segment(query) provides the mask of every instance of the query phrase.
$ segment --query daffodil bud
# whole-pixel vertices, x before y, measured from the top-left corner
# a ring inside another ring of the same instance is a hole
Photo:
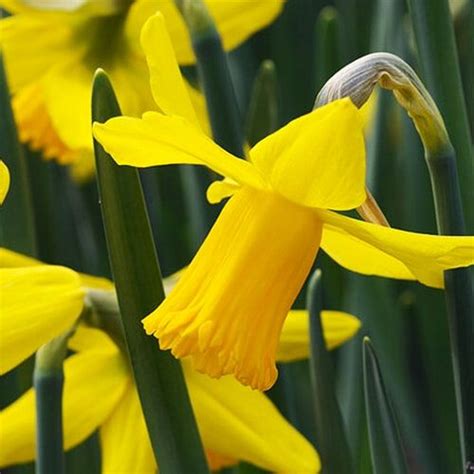
[[[367,101],[376,85],[392,91],[400,105],[404,108],[412,119],[419,134],[427,153],[435,152],[452,147],[441,115],[435,103],[419,78],[410,66],[399,57],[389,53],[372,53],[356,60],[344,67],[329,79],[318,94],[315,103],[315,108],[344,97],[350,97],[353,103],[359,108]]]

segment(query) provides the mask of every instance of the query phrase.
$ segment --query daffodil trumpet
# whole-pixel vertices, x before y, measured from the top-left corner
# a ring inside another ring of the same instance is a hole
[[[474,237],[435,236],[413,233],[352,219],[334,212],[357,208],[366,200],[365,183],[365,146],[361,120],[356,106],[347,98],[335,101],[295,120],[259,142],[250,151],[248,162],[241,160],[222,149],[201,131],[177,66],[162,17],[158,14],[148,20],[142,31],[142,43],[150,69],[152,94],[163,113],[147,112],[142,118],[118,117],[93,126],[94,136],[118,164],[145,167],[170,164],[188,164],[206,166],[226,178],[211,185],[207,193],[210,203],[230,198],[200,249],[172,292],[143,322],[146,332],[158,338],[161,349],[169,349],[177,357],[190,357],[196,369],[215,377],[232,374],[243,383],[264,390],[272,386],[277,376],[275,357],[278,339],[285,317],[302,286],[320,247],[341,265],[364,274],[415,280],[432,287],[443,288],[443,270],[471,265],[474,261]],[[162,48],[154,48],[158,37],[162,40]]]

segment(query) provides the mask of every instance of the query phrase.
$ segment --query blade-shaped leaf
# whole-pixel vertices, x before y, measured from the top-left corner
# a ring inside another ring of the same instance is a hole
[[[317,446],[320,453],[323,467],[325,474],[338,474],[344,472],[353,472],[351,454],[347,441],[342,417],[335,393],[334,372],[330,356],[327,350],[323,334],[320,315],[322,306],[321,270],[316,270],[311,279],[308,289],[308,301],[307,305],[310,316],[310,328],[311,356],[310,361],[316,422]]]
[[[370,340],[366,337],[363,342],[363,358],[365,399],[372,463],[374,474],[403,474],[407,473],[405,458],[394,413],[386,392],[377,358]]]
[[[164,298],[161,274],[137,170],[131,167],[118,166],[99,144],[94,142],[96,162],[103,217],[111,266],[114,277],[129,354],[150,438],[161,472],[168,473],[192,472],[197,473],[208,472],[207,467],[180,364],[169,352],[160,351],[156,340],[146,335],[140,320],[154,309]],[[109,118],[121,114],[114,92],[106,74],[99,70],[94,77],[92,115],[94,121],[104,122]]]

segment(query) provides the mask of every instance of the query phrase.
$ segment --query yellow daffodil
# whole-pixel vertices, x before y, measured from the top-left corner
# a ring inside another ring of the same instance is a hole
[[[64,267],[45,265],[36,267],[0,268],[1,323],[0,350],[2,355],[0,359],[0,374],[7,372],[36,351],[40,346],[66,330],[71,326],[81,313],[83,306],[84,292],[81,287],[79,276],[73,271]]]
[[[80,327],[68,346],[77,353],[65,361],[65,384],[63,398],[64,441],[65,449],[69,449],[84,440],[96,430],[100,429],[102,468],[103,474],[120,472],[135,473],[156,473],[156,466],[137,394],[126,362],[114,344],[100,330]],[[229,377],[217,381],[197,373],[184,362],[183,367],[193,407],[204,446],[214,454],[210,459],[246,460],[273,472],[291,472],[314,473],[319,471],[319,460],[315,449],[279,413],[270,401],[261,393],[250,390]],[[0,413],[0,431],[3,442],[0,448],[0,467],[33,460],[35,453],[35,407],[33,389],[29,391]]]
[[[75,446],[100,427],[103,472],[155,472],[156,467],[136,391],[126,362],[118,349],[105,334],[98,330],[80,326],[68,344],[77,353],[65,361],[65,384],[63,400],[65,450]],[[275,472],[318,472],[319,462],[316,452],[298,432],[288,424],[264,395],[241,385],[230,377],[214,380],[195,372],[188,361],[184,361],[183,367],[198,425],[212,467],[216,468],[224,464],[244,460]],[[2,333],[6,329],[2,342],[8,342],[10,326],[23,335],[17,345],[34,341],[28,346],[30,354],[41,342],[36,341],[38,334],[43,335],[46,329],[58,324],[55,307],[69,295],[68,280],[74,275],[74,287],[95,287],[109,289],[113,285],[106,280],[77,274],[71,270],[42,264],[35,260],[4,249],[0,249],[0,265],[4,266],[3,270],[17,270],[34,276],[39,271],[64,271],[64,295],[59,290],[59,274],[50,287],[46,286],[33,297],[49,304],[49,313],[45,305],[33,327],[20,313],[32,309],[27,305],[17,306],[13,313],[10,305],[6,305],[1,314]],[[29,461],[34,458],[35,409],[33,389],[29,391],[0,413],[0,435],[4,441],[0,447],[0,467]],[[279,352],[282,361],[296,360],[308,356],[308,315],[306,311],[293,311],[286,320]],[[352,336],[360,326],[358,319],[344,313],[329,311],[323,313],[323,328],[328,348],[336,347]],[[77,317],[77,307],[71,309],[69,316],[65,306],[61,311],[67,328]],[[17,346],[7,344],[1,348],[2,354],[17,354]],[[24,290],[29,289],[30,281],[24,280]],[[2,286],[2,295],[10,289]],[[59,331],[55,330],[49,336],[54,337]]]
[[[176,357],[191,357],[195,368],[214,377],[233,374],[243,383],[259,389],[268,389],[276,380],[275,358],[280,332],[291,305],[302,287],[320,247],[344,267],[364,274],[415,280],[436,288],[443,288],[443,270],[474,264],[474,238],[417,234],[352,219],[331,211],[354,209],[365,201],[365,146],[359,112],[349,99],[335,101],[295,120],[263,140],[250,150],[249,161],[238,159],[219,147],[201,131],[183,84],[169,41],[161,41],[162,48],[155,47],[166,35],[163,18],[157,15],[147,21],[142,31],[142,43],[149,63],[153,96],[163,113],[147,112],[142,118],[116,117],[103,124],[94,123],[94,136],[118,164],[142,167],[180,163],[206,166],[229,179],[212,184],[207,195],[212,203],[231,196],[202,246],[175,288],[162,304],[143,321],[147,333],[158,337],[161,349],[170,349]]]
[[[1,248],[0,253],[0,299],[1,303],[0,322],[1,331],[0,342],[0,374],[6,373],[35,352],[39,347],[70,328],[80,315],[84,307],[85,288],[90,286],[102,289],[110,289],[114,287],[105,279],[79,274],[68,268],[52,265],[45,265],[32,258]]]
[[[173,34],[173,41],[183,63],[194,62],[190,40],[183,21],[172,0],[139,0],[127,2],[114,2],[103,0],[72,2],[52,2],[12,0],[0,0],[0,4],[14,15],[0,20],[0,38],[11,90],[14,95],[13,105],[21,140],[30,143],[34,149],[41,149],[46,158],[56,158],[61,164],[74,163],[73,171],[79,179],[89,177],[93,169],[92,146],[90,127],[90,93],[93,73],[99,67],[106,68],[113,80],[123,111],[129,115],[137,116],[154,106],[149,93],[146,65],[138,41],[140,30],[147,17],[159,10],[165,14]],[[262,0],[258,2],[214,0],[208,0],[207,4],[222,35],[224,46],[228,49],[234,48],[252,34],[271,22],[282,10],[283,0]],[[189,90],[196,104],[201,110],[205,109],[203,98],[194,90]]]
[[[4,201],[8,192],[10,184],[10,176],[9,171],[3,160],[0,160],[0,206]]]

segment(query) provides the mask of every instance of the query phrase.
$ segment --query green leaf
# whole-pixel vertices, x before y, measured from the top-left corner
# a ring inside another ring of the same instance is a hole
[[[259,141],[275,131],[278,127],[277,78],[274,62],[270,60],[266,60],[261,65],[255,79],[248,113],[247,124],[247,140],[252,147]]]
[[[387,395],[376,355],[369,338],[365,337],[363,343],[363,358],[365,399],[372,463],[374,474],[403,474],[407,472],[406,462],[394,413]]]
[[[111,266],[115,282],[125,335],[137,387],[153,449],[162,473],[208,473],[207,466],[180,364],[169,352],[159,351],[157,340],[146,335],[142,327],[141,320],[161,303],[164,297],[160,271],[138,174],[135,168],[117,165],[98,143],[94,141],[100,197]],[[92,116],[94,121],[103,122],[114,116],[120,115],[120,110],[112,87],[106,74],[99,70],[95,75],[93,89]]]
[[[309,284],[307,305],[310,317],[310,330],[311,352],[310,362],[316,423],[317,444],[325,474],[336,474],[353,472],[353,466],[350,450],[347,441],[342,417],[335,393],[334,371],[331,359],[325,343],[321,322],[322,301],[321,270],[316,270],[312,276]]]

